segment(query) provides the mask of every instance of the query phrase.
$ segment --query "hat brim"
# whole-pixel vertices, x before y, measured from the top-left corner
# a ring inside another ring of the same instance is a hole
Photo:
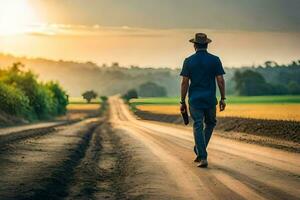
[[[206,41],[201,42],[197,41],[193,38],[194,39],[190,39],[189,42],[193,43],[202,44],[207,44],[212,42],[212,40],[208,38],[207,37]]]

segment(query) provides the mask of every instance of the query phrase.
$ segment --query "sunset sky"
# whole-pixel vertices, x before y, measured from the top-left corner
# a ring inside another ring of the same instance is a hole
[[[280,63],[287,63],[294,59],[300,59],[300,0],[206,0],[81,0],[0,0],[0,52],[11,53],[15,55],[82,61],[92,61],[100,64],[105,63],[118,62],[125,66],[134,65],[157,67],[180,67],[184,58],[193,52],[192,45],[187,41],[197,32],[205,32],[213,41],[210,47],[210,51],[220,56],[225,66],[235,66],[260,64],[267,60],[274,60]]]

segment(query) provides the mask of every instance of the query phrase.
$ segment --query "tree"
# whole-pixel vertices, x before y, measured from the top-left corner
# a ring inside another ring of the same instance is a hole
[[[98,96],[96,92],[92,90],[89,91],[87,91],[82,94],[82,96],[85,100],[86,98],[87,103],[90,103],[92,99],[98,98],[96,97]]]
[[[143,97],[162,97],[167,96],[167,92],[165,88],[153,82],[147,82],[145,83],[140,85],[139,88],[139,95]]]
[[[247,96],[264,95],[271,94],[272,92],[272,86],[266,82],[264,78],[260,73],[252,71],[253,70],[245,70],[244,72],[236,71],[234,75],[233,79],[235,82],[235,87],[239,94],[242,95]]]
[[[132,90],[128,90],[126,94],[123,95],[123,98],[129,101],[129,100],[134,98],[138,98],[138,94],[136,90],[134,89],[130,89]]]
[[[102,102],[106,102],[108,99],[108,97],[106,96],[101,96],[100,98]]]
[[[267,61],[264,63],[266,68],[271,67],[279,66],[278,65],[278,63],[274,61]]]

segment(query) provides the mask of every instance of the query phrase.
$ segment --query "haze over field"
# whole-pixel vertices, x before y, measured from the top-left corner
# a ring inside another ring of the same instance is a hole
[[[266,0],[242,1],[232,0],[224,2],[220,0],[206,1],[189,0],[185,1],[173,0],[157,1],[140,1],[136,0],[124,1],[119,0],[109,1],[101,0],[86,2],[81,0],[71,1],[10,0],[0,1],[0,51],[14,54],[55,59],[62,59],[82,61],[90,60],[99,64],[117,62],[127,66],[134,65],[153,67],[180,67],[184,58],[193,52],[192,46],[187,41],[197,32],[205,32],[212,38],[213,42],[210,48],[211,52],[218,54],[222,58],[224,65],[238,67],[245,65],[260,64],[267,60],[275,60],[280,63],[286,63],[298,59],[300,50],[300,17],[299,13],[300,5],[297,0],[290,0],[288,5],[284,0]]]
[[[86,62],[80,63],[72,61],[56,61],[44,59],[32,59],[24,57],[17,57],[0,53],[0,70],[12,65],[12,63],[21,62],[25,66],[23,70],[31,70],[38,75],[39,81],[49,81],[54,80],[60,82],[66,90],[70,96],[76,97],[80,96],[84,92],[91,89],[95,90],[99,95],[108,95],[123,94],[130,89],[138,89],[143,84],[149,82],[153,82],[165,88],[167,96],[179,96],[179,91],[180,81],[179,77],[180,69],[160,68],[144,68],[133,66],[126,68],[117,63],[101,66],[91,62]],[[280,89],[273,94],[300,94],[300,61],[289,62],[285,65],[278,65],[273,62],[267,62],[261,66],[254,68],[251,66],[245,66],[239,71],[243,71],[250,69],[262,75],[266,82],[259,86],[251,84],[254,88],[261,89],[264,95],[270,95],[264,87],[267,84],[272,84],[275,89]],[[225,68],[227,84],[226,91],[230,95],[239,93],[236,87],[236,84],[233,78],[237,68]],[[288,92],[291,86],[293,87],[292,92]],[[253,77],[250,78],[253,82]],[[258,82],[254,81],[257,85]],[[141,91],[138,92],[142,95]]]

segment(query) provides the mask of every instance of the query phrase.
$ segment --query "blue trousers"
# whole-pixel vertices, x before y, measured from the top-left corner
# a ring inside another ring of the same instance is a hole
[[[198,158],[203,159],[207,159],[207,147],[213,132],[213,130],[216,125],[216,107],[205,109],[198,109],[191,107],[190,106],[190,110],[191,116],[194,122],[193,127],[194,138],[195,142],[194,151]]]

